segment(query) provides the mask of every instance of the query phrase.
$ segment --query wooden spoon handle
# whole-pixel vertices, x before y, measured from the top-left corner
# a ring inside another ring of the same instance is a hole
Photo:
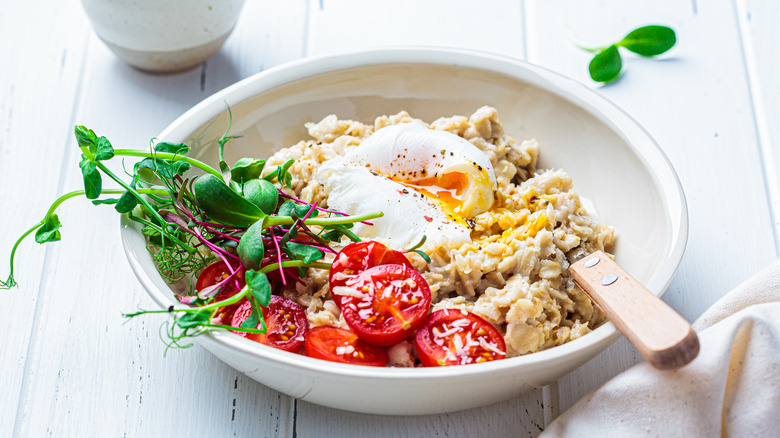
[[[699,340],[691,325],[670,307],[651,293],[620,267],[604,252],[598,251],[571,265],[569,269],[576,284],[591,298],[648,362],[658,369],[671,369],[683,366],[695,358],[699,351]]]

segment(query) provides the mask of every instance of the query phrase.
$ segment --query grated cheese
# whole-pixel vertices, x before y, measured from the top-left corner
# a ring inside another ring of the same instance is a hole
[[[453,339],[454,344],[456,349],[457,354],[465,354],[465,351],[463,351],[464,344],[463,343],[463,339],[459,336],[455,336]]]
[[[335,295],[348,296],[358,298],[363,298],[364,294],[356,289],[348,287],[342,286],[337,286],[332,289],[332,293]]]
[[[353,346],[349,345],[347,346],[340,346],[336,348],[335,352],[339,355],[347,355],[353,353],[355,350]]]
[[[444,332],[439,332],[439,331],[435,326],[432,331],[436,337],[441,338],[446,337],[452,334],[462,331],[462,328],[458,327],[454,327],[450,329],[446,329],[446,324],[444,327],[446,331]]]
[[[345,280],[354,277],[353,275],[350,275],[343,272],[337,272],[333,274],[333,279],[336,280]]]
[[[485,338],[481,337],[480,339],[479,337],[479,343],[482,347],[500,355],[505,355],[506,353],[497,348],[495,344],[487,342]]]
[[[471,323],[471,321],[467,319],[461,319],[451,322],[452,326],[466,328],[464,327],[468,327]]]

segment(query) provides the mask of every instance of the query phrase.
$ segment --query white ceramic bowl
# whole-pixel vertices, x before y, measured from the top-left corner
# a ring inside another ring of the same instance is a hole
[[[216,141],[228,125],[226,102],[233,110],[233,135],[244,135],[225,150],[229,161],[243,156],[264,157],[272,151],[307,138],[304,122],[317,121],[329,114],[368,122],[378,115],[409,111],[413,116],[429,121],[442,116],[470,113],[486,103],[497,108],[506,132],[516,139],[537,138],[540,143],[540,167],[564,168],[572,175],[576,191],[594,201],[603,222],[614,225],[618,231],[616,261],[655,294],[660,295],[669,284],[679,264],[687,238],[687,210],[682,190],[672,166],[648,134],[629,116],[588,87],[536,66],[497,55],[447,49],[398,48],[305,59],[271,69],[235,84],[201,102],[170,125],[158,139],[191,144],[195,157],[216,164]],[[228,332],[216,332],[199,338],[199,343],[228,364],[265,385],[305,401],[341,409],[366,413],[415,415],[455,411],[500,401],[556,380],[593,357],[615,340],[619,332],[608,322],[584,337],[542,352],[488,363],[455,367],[403,369],[362,367],[322,361],[270,348]],[[129,220],[123,220],[122,239],[131,266],[153,299],[163,308],[176,303],[168,286],[155,270],[140,232]]]

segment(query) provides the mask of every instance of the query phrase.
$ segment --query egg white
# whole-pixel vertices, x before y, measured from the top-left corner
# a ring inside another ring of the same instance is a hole
[[[450,218],[433,200],[390,179],[374,172],[363,166],[349,162],[342,157],[336,157],[323,164],[318,171],[317,179],[323,184],[328,197],[329,208],[356,215],[378,211],[383,211],[383,217],[370,220],[371,225],[356,223],[352,231],[359,236],[365,238],[385,238],[390,247],[400,250],[409,248],[419,242],[422,237],[426,235],[426,247],[446,246],[452,248],[471,241],[469,229]]]
[[[356,224],[353,230],[357,235],[366,238],[380,238],[394,249],[405,249],[414,245],[426,236],[425,250],[440,247],[454,248],[472,241],[466,219],[489,209],[493,202],[493,191],[497,184],[489,158],[474,145],[459,136],[444,131],[432,130],[418,123],[405,123],[380,129],[344,155],[328,160],[318,170],[317,179],[323,185],[330,208],[352,214],[361,214],[381,210],[385,216],[371,221],[372,225]],[[442,178],[449,174],[456,176],[461,182],[456,199],[449,199],[445,202],[438,198],[429,186],[419,185]]]

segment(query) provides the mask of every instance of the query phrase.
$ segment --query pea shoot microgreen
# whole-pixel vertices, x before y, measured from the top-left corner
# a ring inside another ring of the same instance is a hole
[[[603,47],[591,48],[575,43],[579,48],[595,54],[588,67],[591,78],[597,82],[608,83],[618,79],[622,68],[622,59],[618,48],[623,48],[644,57],[652,57],[664,53],[673,47],[676,42],[676,36],[674,30],[666,26],[650,25],[635,29],[618,42]]]
[[[37,243],[57,242],[61,239],[61,221],[55,212],[59,205],[72,198],[85,197],[95,205],[113,205],[115,210],[138,224],[147,241],[147,247],[161,276],[170,283],[190,278],[190,294],[178,297],[182,305],[163,310],[142,310],[124,315],[129,318],[145,314],[166,313],[174,317],[161,326],[161,336],[169,347],[184,348],[191,346],[181,340],[200,335],[212,329],[225,329],[255,333],[265,333],[262,308],[269,304],[273,288],[266,274],[277,269],[285,286],[292,271],[303,277],[309,268],[329,269],[331,264],[324,261],[325,253],[336,253],[330,246],[345,236],[354,241],[360,240],[350,229],[355,222],[363,222],[383,216],[381,212],[353,216],[319,207],[287,194],[282,187],[292,188],[293,177],[289,170],[295,163],[291,159],[269,170],[262,159],[240,158],[231,168],[223,158],[225,143],[238,137],[228,136],[229,126],[219,141],[219,170],[188,156],[189,147],[182,143],[159,142],[150,146],[149,150],[115,149],[108,139],[83,126],[76,126],[74,132],[81,155],[79,166],[82,172],[84,189],[68,193],[56,199],[41,221],[22,234],[11,249],[9,277],[0,283],[0,290],[17,286],[14,276],[14,256],[21,242],[34,232]],[[217,315],[219,310],[245,299],[251,303],[251,315],[238,328],[225,325]],[[199,291],[192,286],[197,275],[208,265],[215,262],[224,263],[229,273],[218,283]],[[138,158],[125,182],[104,163],[116,157]],[[116,183],[120,188],[104,188],[104,177]],[[239,291],[227,297],[219,295],[229,288]],[[187,172],[195,167],[203,174],[195,177]],[[425,240],[410,250],[427,257],[417,249]]]

